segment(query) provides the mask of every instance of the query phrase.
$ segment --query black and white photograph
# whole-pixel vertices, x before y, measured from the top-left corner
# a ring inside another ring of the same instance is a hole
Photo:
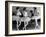
[[[12,6],[12,30],[27,30],[36,29],[40,29],[41,18],[40,15],[40,7],[20,7]]]
[[[44,23],[45,24],[44,20],[45,22],[44,17],[45,19],[44,15],[45,11],[44,12],[45,8],[44,10],[45,6],[44,7],[45,4],[44,3],[40,3],[32,2],[6,2],[5,9],[6,7],[5,11],[6,9],[6,20],[5,24],[7,24],[6,27],[6,35],[19,35],[32,34],[32,35],[35,34],[44,34],[45,30],[44,26],[45,27]]]

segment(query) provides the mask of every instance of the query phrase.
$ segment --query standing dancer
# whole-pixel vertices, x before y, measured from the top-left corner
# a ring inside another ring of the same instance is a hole
[[[29,20],[30,22],[30,18],[28,16],[28,11],[27,13],[26,8],[23,9],[24,13],[23,11],[24,21],[24,28],[22,28],[26,30],[26,25],[27,27]]]
[[[17,30],[19,30],[18,26],[19,27],[18,23],[20,19],[20,17],[18,17],[22,14],[21,13],[19,9],[21,8],[18,7],[16,8],[17,12],[17,20],[16,18],[17,23]]]

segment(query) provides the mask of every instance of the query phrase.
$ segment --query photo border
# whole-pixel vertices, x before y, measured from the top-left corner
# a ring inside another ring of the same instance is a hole
[[[22,1],[24,2],[20,1],[5,1],[5,36],[13,36],[24,35],[32,35],[41,34],[45,34],[45,3],[37,2],[28,2]],[[18,3],[22,3],[33,4],[42,4],[43,6],[43,32],[41,33],[32,33],[20,34],[13,34],[9,35],[8,32],[8,2],[11,2],[16,3],[14,2]]]

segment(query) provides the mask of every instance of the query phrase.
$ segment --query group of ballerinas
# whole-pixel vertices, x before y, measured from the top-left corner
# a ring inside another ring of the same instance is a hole
[[[31,17],[33,17],[34,15],[33,11],[31,10],[29,12],[26,10],[26,7],[23,8],[23,9],[21,9],[18,7],[16,9],[17,12],[15,17],[13,17],[17,21],[17,30],[19,30],[19,27],[20,27],[20,29],[23,29],[24,30],[25,29],[26,30],[26,27],[28,25],[28,23],[31,20]],[[18,20],[20,24],[18,25]],[[16,19],[16,16],[17,16],[17,19]],[[34,8],[36,10],[36,8]],[[19,19],[19,18],[21,18]],[[20,20],[20,19],[22,19]],[[24,22],[22,23],[22,22]],[[19,20],[18,19],[19,19]],[[24,23],[24,24],[23,24]]]

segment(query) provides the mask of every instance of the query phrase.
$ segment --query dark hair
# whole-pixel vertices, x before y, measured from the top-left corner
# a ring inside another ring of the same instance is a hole
[[[26,10],[26,7],[24,7],[23,10]]]
[[[38,8],[34,7],[35,10]]]
[[[18,8],[20,7],[16,7],[16,10],[20,9]]]
[[[31,13],[34,11],[30,10]]]
[[[31,17],[34,16],[33,10],[30,10],[31,16]]]

